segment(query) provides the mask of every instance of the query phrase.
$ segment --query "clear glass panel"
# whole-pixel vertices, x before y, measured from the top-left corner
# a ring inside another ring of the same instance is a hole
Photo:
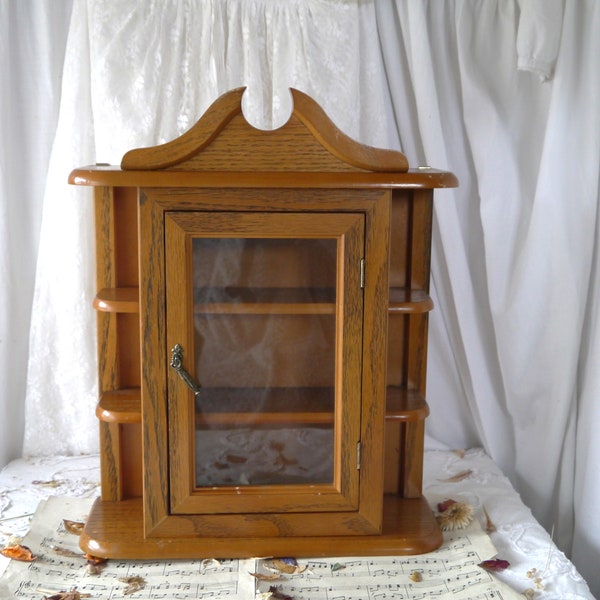
[[[253,485],[317,484],[333,482],[336,326],[337,239],[268,239],[194,238],[193,244],[194,310],[196,377],[203,390],[196,402],[196,422],[195,451],[197,487]]]

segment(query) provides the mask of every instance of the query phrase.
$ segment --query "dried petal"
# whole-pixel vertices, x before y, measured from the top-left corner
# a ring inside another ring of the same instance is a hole
[[[80,552],[73,551],[69,549],[59,546],[52,545],[50,547],[56,554],[67,557],[80,558],[85,558],[85,555]]]
[[[268,589],[271,594],[271,598],[273,598],[279,600],[294,600],[294,598],[293,597],[288,595],[281,592],[280,592],[278,588],[274,586],[272,586]]]
[[[455,454],[461,459],[465,457],[466,453],[467,452],[463,449],[456,449],[452,451]]]
[[[458,473],[455,475],[445,479],[440,480],[440,481],[447,482],[459,482],[467,478],[472,475],[473,471],[471,469],[467,469]]]
[[[123,593],[125,595],[130,595],[145,588],[146,583],[143,577],[139,576],[129,576],[131,577],[120,578],[119,581],[127,584],[127,585]]]
[[[456,501],[452,499],[448,499],[444,501],[437,504],[437,506],[438,512],[442,513],[444,512],[453,505],[456,504]]]
[[[490,560],[486,560],[477,565],[486,570],[494,572],[503,571],[511,565],[508,561],[501,559],[491,559]]]
[[[486,528],[485,528],[487,533],[491,533],[496,531],[496,527],[492,520],[491,519],[485,507],[486,506],[483,506],[483,510],[486,520]]]
[[[296,561],[290,562],[290,560],[275,559],[264,565],[267,569],[276,571],[281,573],[290,574],[297,574],[301,573],[305,571],[307,567],[305,566],[299,566]]]
[[[83,531],[85,525],[83,522],[79,522],[63,519],[63,524],[67,532],[79,536]]]
[[[80,594],[77,590],[73,589],[73,590],[61,592],[56,593],[49,596],[44,596],[42,600],[79,600],[83,598],[87,598],[91,596],[88,594]]]
[[[411,581],[416,582],[421,582],[422,580],[422,576],[421,572],[417,571],[413,571],[410,575],[409,578]]]
[[[58,487],[64,483],[64,480],[56,480],[52,479],[54,480],[36,480],[32,481],[32,484],[47,487],[54,488]]]
[[[26,546],[19,544],[7,546],[0,551],[2,555],[10,559],[25,562],[32,562],[35,558],[31,550]]]
[[[96,557],[89,554],[84,554],[87,561],[87,570],[88,574],[93,575],[97,575],[101,573],[104,566],[107,561],[107,558]]]

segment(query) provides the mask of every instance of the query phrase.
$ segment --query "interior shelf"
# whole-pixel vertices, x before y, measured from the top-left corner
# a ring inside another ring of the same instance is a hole
[[[327,425],[333,423],[333,401],[330,388],[294,388],[292,394],[287,390],[268,390],[228,388],[206,388],[206,398],[198,400],[200,412],[196,415],[196,423],[197,427],[237,425],[274,424],[302,424]],[[141,421],[141,396],[139,388],[130,388],[103,393],[96,410],[97,417],[103,422],[133,423]],[[429,414],[429,408],[425,400],[417,390],[409,390],[395,386],[388,386],[386,404],[386,421],[423,421]],[[285,410],[281,410],[281,405],[285,406]],[[261,412],[255,412],[258,406]]]
[[[141,393],[139,388],[130,388],[101,393],[101,397],[96,409],[96,415],[99,420],[110,423],[136,423],[141,422]]]
[[[93,307],[97,310],[105,312],[126,313],[139,313],[139,287],[122,287],[120,288],[105,288],[99,291],[93,301]]]
[[[388,312],[392,314],[397,313],[408,313],[415,314],[429,312],[434,308],[433,302],[428,294],[424,290],[406,288],[392,287],[389,293],[389,305]]]
[[[272,388],[268,389],[252,388],[204,388],[196,402],[196,426],[200,428],[225,426],[278,425],[332,425],[334,417],[334,401],[332,388],[309,388],[301,387],[299,388]]]
[[[194,295],[195,314],[331,314],[335,314],[335,289],[319,287],[309,288],[253,288],[228,287],[224,288],[196,288]]]

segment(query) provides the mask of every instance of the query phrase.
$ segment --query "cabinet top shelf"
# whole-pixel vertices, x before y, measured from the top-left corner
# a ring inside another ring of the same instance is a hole
[[[381,188],[408,189],[422,189],[451,188],[458,186],[458,180],[452,173],[431,168],[423,168],[411,169],[406,172],[351,172],[345,173],[323,172],[254,172],[148,171],[124,170],[117,166],[107,165],[92,165],[72,170],[68,182],[75,185],[129,187],[153,187],[224,188],[318,188],[352,188],[375,189]]]

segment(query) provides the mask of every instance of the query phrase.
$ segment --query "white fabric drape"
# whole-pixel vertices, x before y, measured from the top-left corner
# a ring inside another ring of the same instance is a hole
[[[564,550],[571,550],[577,565],[600,593],[596,567],[600,553],[600,521],[594,508],[600,489],[598,470],[599,449],[593,431],[598,426],[599,368],[599,341],[597,272],[600,157],[600,7],[595,1],[572,3],[541,3],[551,12],[540,15],[540,2],[522,2],[522,13],[516,3],[500,1],[377,3],[385,62],[404,149],[410,156],[455,170],[463,186],[436,203],[432,277],[439,310],[432,315],[430,372],[428,398],[432,411],[428,424],[429,442],[450,446],[478,439],[512,479],[526,502]],[[447,408],[466,421],[459,427],[447,418]],[[402,128],[409,118],[418,123],[418,132],[413,126]],[[517,66],[538,75],[517,71]]]
[[[462,187],[438,192],[435,208],[432,291],[437,306],[431,317],[427,437],[428,447],[482,446],[506,472],[544,527],[555,527],[555,537],[599,595],[600,519],[595,508],[600,491],[600,448],[593,431],[599,426],[600,364],[598,205],[600,150],[600,9],[595,0],[457,0],[408,2],[388,0],[198,0],[136,1],[75,0],[64,68],[60,114],[45,193],[37,271],[27,389],[25,452],[32,454],[76,453],[96,450],[94,316],[90,307],[93,293],[93,251],[90,192],[65,185],[70,169],[93,161],[118,163],[126,149],[165,141],[187,130],[220,93],[247,84],[247,118],[265,128],[284,123],[289,107],[288,87],[298,87],[316,99],[343,131],[365,143],[404,149],[412,165],[426,164],[455,171]],[[0,418],[9,412],[15,389],[0,397]]]
[[[43,195],[49,155],[55,131],[60,99],[60,82],[72,0],[65,0],[56,4],[2,0],[0,4],[0,299],[0,466],[21,455],[24,426],[24,402],[28,353],[28,334],[31,314]]]

